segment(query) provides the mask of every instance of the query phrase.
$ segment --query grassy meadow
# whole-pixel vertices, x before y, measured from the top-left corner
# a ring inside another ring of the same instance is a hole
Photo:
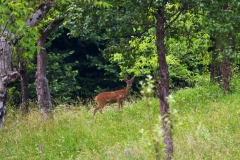
[[[159,118],[159,103],[156,98],[143,99],[137,99],[133,102],[125,102],[123,111],[118,111],[117,105],[109,105],[104,108],[103,114],[97,113],[94,118],[92,113],[96,103],[92,102],[85,106],[80,103],[80,102],[73,106],[68,106],[60,105],[55,108],[52,119],[46,122],[42,122],[38,111],[36,107],[32,107],[30,113],[25,116],[8,106],[7,115],[2,129],[0,132],[0,159],[9,160],[24,160],[28,159],[35,160],[55,160],[59,159],[76,160],[142,160],[155,159],[154,145],[153,141],[160,141],[161,155],[164,155],[163,149],[161,125]],[[240,91],[235,80],[236,84],[234,88],[234,92],[228,95],[224,95],[222,91],[218,86],[206,84],[192,88],[188,88],[182,89],[171,94],[169,98],[173,128],[174,156],[175,160],[216,160],[221,159],[227,160],[240,159]]]

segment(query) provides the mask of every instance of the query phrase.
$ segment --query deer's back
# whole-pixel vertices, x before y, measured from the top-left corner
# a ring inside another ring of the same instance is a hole
[[[127,96],[126,92],[124,91],[126,90],[116,90],[118,91],[107,92],[103,92],[99,94],[95,97],[95,99],[97,102],[108,103],[116,103],[117,101],[117,100],[126,98]]]

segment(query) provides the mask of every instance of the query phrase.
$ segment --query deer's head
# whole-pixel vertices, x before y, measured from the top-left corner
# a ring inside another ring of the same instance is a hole
[[[134,76],[129,80],[126,78],[124,78],[125,82],[126,80],[127,86],[131,88],[132,87],[132,83],[134,80]]]

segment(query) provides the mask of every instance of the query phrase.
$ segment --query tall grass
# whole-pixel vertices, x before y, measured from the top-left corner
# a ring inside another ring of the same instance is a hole
[[[207,85],[203,87],[190,88],[179,91],[173,95],[171,102],[173,118],[173,123],[174,127],[173,132],[174,144],[175,150],[174,155],[175,159],[191,160],[194,159],[227,159],[231,160],[236,159],[240,159],[240,152],[239,148],[240,144],[240,93],[238,92],[226,95],[224,95],[222,90],[217,86]],[[238,82],[237,86],[240,87]]]
[[[154,98],[147,99],[137,99],[136,102],[125,102],[123,111],[118,111],[117,105],[110,105],[105,107],[102,115],[98,112],[94,118],[92,115],[93,107],[95,107],[95,103],[91,103],[86,107],[80,103],[70,107],[59,105],[54,111],[54,118],[46,122],[42,122],[38,110],[33,107],[28,115],[22,116],[16,109],[9,108],[3,128],[0,132],[0,159],[8,160],[12,159],[23,160],[29,159],[33,160],[38,159],[48,160],[57,159],[63,159],[100,160],[104,159],[111,160],[143,160],[155,158],[154,147],[151,142],[154,137],[158,138],[158,132],[161,133],[161,125],[159,119],[159,112],[160,112],[158,100]],[[240,158],[240,152],[239,148],[240,144],[240,92],[235,92],[226,96],[218,86],[206,84],[203,86],[199,86],[195,88],[189,88],[183,89],[171,94],[169,98],[173,128],[174,155],[174,159],[178,160],[207,159],[227,159],[231,160]],[[237,91],[237,86],[239,81],[235,80],[235,91]],[[152,126],[152,133],[150,133],[150,126]],[[159,147],[164,147],[162,142]]]
[[[42,122],[40,118],[38,110],[32,109],[30,113],[27,116],[23,117],[13,109],[8,109],[8,114],[2,130],[0,133],[1,142],[0,143],[0,159],[72,159],[91,159],[95,160],[100,159],[148,159],[152,156],[147,154],[141,144],[141,139],[142,135],[139,131],[143,128],[148,127],[148,118],[146,114],[147,109],[144,102],[131,103],[127,102],[125,105],[124,111],[118,111],[117,106],[116,105],[105,107],[102,115],[98,112],[95,117],[93,117],[92,109],[88,110],[83,106],[66,107],[62,106],[57,107],[54,111],[54,118],[47,122]],[[158,102],[154,98],[152,108],[153,112],[158,109]]]

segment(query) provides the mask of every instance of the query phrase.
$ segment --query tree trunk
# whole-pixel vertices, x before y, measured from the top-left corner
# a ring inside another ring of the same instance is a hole
[[[21,92],[22,98],[21,109],[23,114],[26,114],[28,112],[29,100],[29,94],[28,83],[26,69],[26,64],[24,59],[20,58],[19,63],[19,70],[21,81]]]
[[[236,46],[236,43],[233,39],[232,42],[230,37],[229,40],[227,43],[231,47],[232,51],[231,49],[230,53],[226,53],[226,49],[222,49],[222,55],[223,57],[221,65],[222,79],[222,86],[225,94],[229,93],[231,91],[230,84],[232,76],[233,61],[231,61],[230,54],[233,54],[235,50]]]
[[[221,75],[221,73],[220,64],[217,59],[218,57],[218,53],[216,51],[212,51],[212,54],[210,68],[210,81],[211,83],[220,82],[221,78],[222,73]]]
[[[44,120],[46,120],[48,116],[49,113],[51,113],[52,107],[52,103],[51,101],[49,88],[48,81],[46,77],[46,58],[47,54],[45,48],[46,40],[46,36],[41,31],[40,33],[40,38],[39,38],[37,43],[38,47],[42,47],[41,48],[37,55],[37,63],[36,82],[36,89],[38,100],[38,105],[41,112],[42,118]]]
[[[158,87],[157,95],[160,101],[160,109],[162,120],[162,126],[164,134],[163,136],[166,147],[165,151],[166,155],[165,159],[171,159],[173,156],[173,143],[171,135],[171,127],[169,111],[169,106],[167,98],[169,94],[169,79],[168,68],[166,60],[166,54],[164,40],[165,35],[164,34],[164,26],[165,22],[164,15],[164,7],[158,8],[158,12],[156,18],[157,22],[156,27],[156,40],[157,46],[158,60],[160,71],[160,75],[161,81]],[[156,157],[157,160],[160,157]]]
[[[3,30],[2,36],[0,39],[0,74],[1,72],[0,79],[0,130],[2,127],[2,125],[4,121],[4,118],[6,114],[6,103],[8,91],[9,86],[16,81],[19,77],[19,75],[17,71],[15,70],[14,72],[12,69],[12,64],[11,66],[12,61],[13,43],[9,41],[6,39],[4,38],[9,38],[9,34],[11,38],[14,39],[14,36],[6,30],[4,32]]]
[[[221,43],[218,39],[212,37],[209,39],[211,39],[213,43],[212,52],[212,57],[210,67],[210,81],[214,83],[215,81],[220,82],[221,79],[222,83],[222,87],[224,91],[225,94],[229,93],[231,89],[230,88],[230,84],[232,76],[232,70],[233,62],[231,61],[230,54],[233,54],[235,50],[236,44],[237,43],[233,40],[230,39],[232,39],[230,35],[225,39],[221,39]],[[228,46],[232,46],[232,50],[230,52],[232,53],[226,53]],[[220,63],[217,59],[219,55],[220,53],[222,56]],[[216,51],[219,50],[219,53]]]
[[[223,50],[222,53],[223,57],[221,65],[222,77],[222,86],[225,94],[229,93],[230,91],[230,73],[231,71],[230,66],[229,59],[225,52],[225,50]]]
[[[6,112],[6,103],[9,85],[11,85],[11,83],[13,83],[19,78],[19,74],[16,70],[12,70],[12,64],[11,66],[12,60],[12,54],[14,45],[13,41],[17,40],[16,39],[13,33],[9,33],[7,29],[3,29],[0,25],[1,36],[0,37],[0,89],[0,128],[1,130],[3,124]],[[37,8],[35,13],[30,17],[26,24],[30,27],[37,25],[39,21],[43,18],[44,18],[46,14],[53,5],[54,4],[54,0],[46,0]],[[12,41],[9,40],[11,39]]]
[[[225,43],[225,45],[220,45],[224,47],[221,48],[222,53],[222,57],[223,57],[221,65],[222,77],[222,86],[225,94],[229,93],[230,91],[230,84],[232,76],[232,70],[233,62],[231,62],[231,54],[233,54],[235,50],[236,44],[232,35],[233,34],[235,34],[231,32],[229,34],[228,32],[226,39],[224,39]],[[229,9],[229,5],[227,3],[223,5],[223,10],[227,11]],[[231,46],[231,51],[230,51],[229,51],[228,46]],[[230,52],[228,53],[227,53],[228,51]]]
[[[216,46],[217,40],[215,38],[211,37],[210,39],[211,39],[213,43],[213,47],[212,45],[211,49],[212,54],[211,58],[210,71],[210,81],[211,83],[220,82],[221,78],[221,73],[220,64],[217,59],[218,58],[218,54]]]
[[[36,89],[38,100],[38,105],[41,112],[42,118],[44,120],[45,120],[51,115],[52,105],[51,99],[50,97],[50,93],[48,81],[46,75],[47,56],[46,47],[46,40],[49,35],[54,28],[60,24],[63,20],[64,19],[56,19],[50,23],[44,31],[41,30],[40,32],[40,36],[37,43],[38,47],[40,47],[41,48],[37,55],[37,63],[36,82]]]

